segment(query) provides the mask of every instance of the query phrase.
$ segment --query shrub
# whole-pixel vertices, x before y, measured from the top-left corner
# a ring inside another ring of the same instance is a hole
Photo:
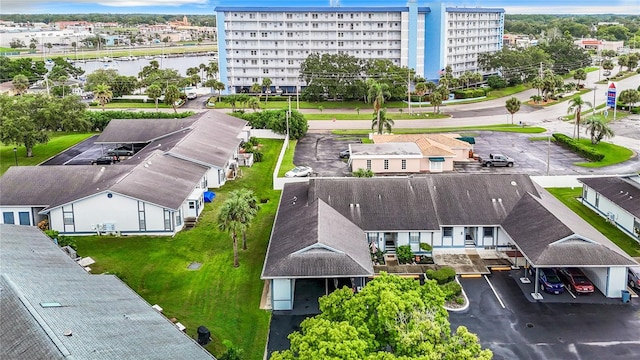
[[[353,176],[355,177],[366,178],[370,178],[374,176],[374,174],[372,170],[370,169],[366,169],[360,168],[353,172]]]
[[[445,299],[448,301],[452,301],[460,295],[462,291],[461,285],[454,281],[451,281],[444,284],[440,285],[441,290],[443,291],[445,295]]]
[[[567,148],[572,151],[590,160],[598,162],[603,160],[605,156],[601,153],[593,149],[586,146],[572,138],[566,135],[559,133],[554,133],[553,136],[556,142]]]
[[[424,251],[429,252],[433,250],[432,246],[430,244],[426,243],[420,243],[420,249]]]
[[[460,305],[463,305],[465,303],[465,299],[463,297],[460,297],[456,298],[455,302]]]
[[[487,78],[487,84],[493,89],[499,89],[507,87],[507,83],[504,78],[501,77],[497,75],[492,75]]]
[[[103,111],[93,111],[87,110],[86,113],[87,119],[91,125],[92,130],[102,131],[112,119],[143,119],[176,118],[184,118],[193,115],[191,111],[179,113],[159,112],[148,112],[144,111],[132,112],[119,110]]]
[[[434,262],[432,257],[425,256],[421,256],[419,262],[418,260],[418,264],[434,264]]]
[[[403,264],[412,263],[414,258],[414,255],[409,245],[401,245],[403,246],[399,246],[396,250],[396,255],[400,264]]]
[[[443,267],[438,270],[427,270],[426,275],[429,279],[436,280],[438,284],[442,285],[448,283],[454,279],[456,274],[454,269],[450,267]]]
[[[248,141],[249,144],[251,144],[251,146],[258,146],[259,144],[259,142],[257,138],[255,137],[250,137]]]
[[[77,250],[76,240],[72,237],[61,235],[60,235],[58,231],[54,230],[44,230],[45,234],[51,238],[53,240],[57,242],[58,246],[62,247],[67,246],[69,246],[75,250]]]

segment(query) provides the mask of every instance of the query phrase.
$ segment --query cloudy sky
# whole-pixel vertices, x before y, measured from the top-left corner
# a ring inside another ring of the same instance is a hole
[[[55,13],[59,14],[92,13],[144,13],[167,14],[213,14],[213,10],[217,5],[228,6],[273,6],[274,1],[256,0],[0,0],[0,14],[21,13]],[[544,13],[559,14],[640,14],[640,0],[530,0],[459,0],[444,2],[448,5],[454,6],[481,7],[500,7],[513,14],[519,13],[540,14]],[[408,0],[341,0],[341,6],[405,6]],[[290,0],[277,4],[284,6],[325,6],[329,5],[329,0]],[[434,1],[417,0],[421,6],[427,6]]]

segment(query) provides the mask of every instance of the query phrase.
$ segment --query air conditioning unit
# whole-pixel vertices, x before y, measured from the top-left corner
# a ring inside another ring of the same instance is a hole
[[[608,212],[606,218],[607,216],[607,221],[613,223],[615,222],[616,218],[616,214],[615,214],[612,212]]]

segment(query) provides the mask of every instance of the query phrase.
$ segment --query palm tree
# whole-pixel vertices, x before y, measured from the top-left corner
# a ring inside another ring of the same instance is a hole
[[[98,84],[94,90],[94,94],[96,99],[102,107],[103,112],[105,109],[105,105],[112,100],[113,96],[113,94],[108,85],[104,84]]]
[[[208,66],[205,69],[205,71],[207,78],[211,78],[215,76],[218,72],[219,68],[217,63],[215,62],[210,62]]]
[[[389,88],[386,83],[380,83],[374,80],[370,79],[367,81],[368,87],[368,94],[367,98],[368,102],[372,102],[374,109],[374,115],[376,115],[376,119],[374,121],[378,126],[379,132],[381,135],[383,127],[383,121],[381,121],[381,116],[380,112],[386,96],[386,97],[390,96]]]
[[[371,129],[373,130],[377,128],[377,134],[383,134],[383,129],[386,129],[388,133],[391,133],[394,122],[391,118],[386,116],[386,110],[383,109],[379,111],[372,121],[372,125]]]
[[[520,109],[521,102],[518,98],[514,97],[510,97],[506,102],[506,108],[511,115],[511,123],[513,126],[514,122],[514,114],[518,112]]]
[[[165,91],[164,102],[169,105],[171,105],[174,110],[175,113],[177,113],[176,102],[180,99],[181,95],[181,94],[177,86],[172,84],[167,87]]]
[[[28,77],[22,74],[17,74],[19,75],[15,75],[12,81],[12,84],[16,92],[16,95],[20,95],[26,91],[29,86],[29,82]]]
[[[584,69],[580,69],[582,68],[575,70],[573,77],[574,80],[577,80],[577,87],[579,90],[580,86],[580,81],[582,80],[586,80],[587,76],[587,74]]]
[[[272,83],[271,79],[269,78],[263,78],[262,82],[262,86],[266,88],[265,93],[266,93],[265,104],[268,100],[268,95],[270,91],[270,87]]]
[[[569,107],[567,111],[568,114],[574,113],[576,118],[575,125],[576,123],[574,134],[575,138],[577,132],[577,138],[579,141],[579,127],[580,125],[582,106],[587,105],[593,109],[593,105],[589,102],[583,100],[580,96],[576,96],[569,101]]]
[[[237,239],[238,233],[246,230],[246,225],[243,219],[243,212],[247,211],[248,206],[244,200],[236,196],[231,196],[222,204],[218,218],[218,226],[220,230],[228,232],[231,236],[233,243],[234,263],[234,267],[239,267]]]
[[[434,108],[434,114],[438,112],[439,112],[439,108],[442,104],[443,102],[443,98],[448,91],[448,89],[444,86],[440,86],[430,93],[430,103]]]
[[[254,112],[258,109],[260,108],[260,103],[258,99],[259,98],[253,97],[249,97],[246,102],[248,107],[254,110]]]
[[[243,202],[248,206],[238,209],[242,211],[241,218],[246,227],[242,231],[242,249],[247,250],[246,234],[246,230],[250,225],[251,220],[255,217],[259,208],[258,201],[254,194],[252,190],[246,189],[238,189],[240,190],[235,190],[230,193],[230,196],[239,198]]]
[[[534,95],[530,96],[530,98],[535,104],[539,104],[542,100],[542,96],[538,95]]]
[[[537,96],[540,96],[541,94],[541,89],[543,88],[544,84],[543,79],[539,76],[537,76],[533,78],[531,82],[531,86],[537,89]]]
[[[420,82],[416,84],[415,89],[416,94],[420,97],[419,109],[421,107],[423,97],[427,92],[427,85],[424,83],[426,82]]]
[[[635,104],[640,102],[640,91],[633,89],[626,89],[621,92],[619,96],[619,100],[629,105],[629,109],[630,111],[632,106],[633,108]]]
[[[601,116],[590,116],[585,122],[586,129],[586,133],[590,135],[591,143],[595,145],[599,143],[603,138],[610,138],[615,135],[613,131]]]
[[[152,99],[155,103],[156,111],[158,111],[158,100],[162,95],[162,88],[156,83],[155,83],[151,85],[146,89],[146,94],[148,98]]]
[[[262,88],[259,83],[256,83],[252,84],[249,90],[251,93],[255,93],[258,94],[258,98],[260,95],[260,91],[261,93]]]

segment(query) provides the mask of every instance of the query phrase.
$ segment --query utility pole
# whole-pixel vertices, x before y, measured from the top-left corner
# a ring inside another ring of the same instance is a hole
[[[410,80],[411,75],[411,71],[409,68],[408,75],[408,109],[409,115],[412,115],[411,104],[411,78]]]
[[[550,170],[550,143],[551,133],[549,133],[548,136],[548,141],[547,158],[547,162],[546,175],[549,176]]]
[[[291,98],[289,95],[288,100],[288,109],[286,115],[286,125],[287,143],[287,149],[289,145],[289,119],[291,115]]]

